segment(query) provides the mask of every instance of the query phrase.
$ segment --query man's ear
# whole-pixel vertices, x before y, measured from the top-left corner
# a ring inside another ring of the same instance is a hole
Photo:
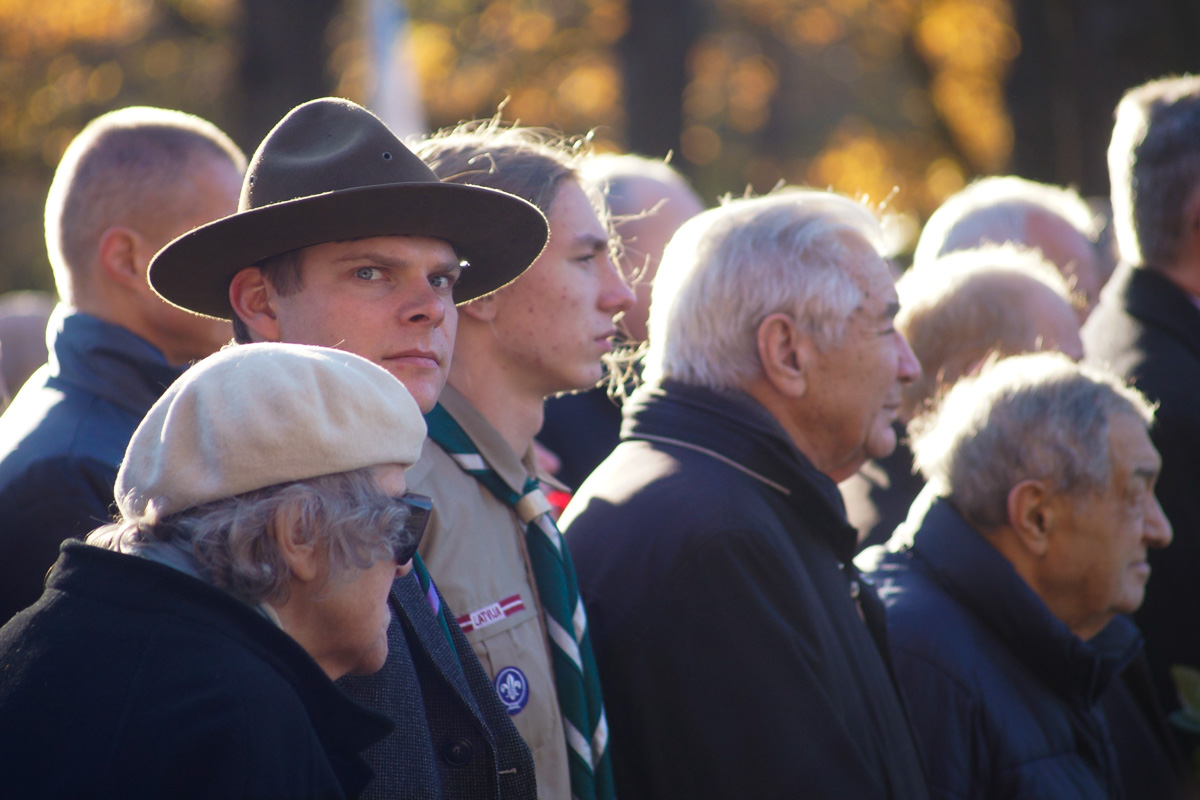
[[[493,293],[459,306],[460,316],[465,316],[480,322],[490,322],[495,319],[498,309],[495,292]]]
[[[317,546],[301,537],[299,533],[300,516],[295,508],[286,503],[278,508],[268,530],[270,536],[274,539],[284,561],[297,581],[308,583],[315,581],[321,576],[322,565]]]
[[[1060,497],[1042,480],[1028,479],[1017,484],[1010,490],[1007,500],[1008,521],[1022,547],[1033,556],[1040,557],[1048,551],[1051,538],[1061,510]]]
[[[246,267],[234,275],[229,288],[229,299],[234,312],[256,336],[260,341],[281,342],[281,333],[275,305],[275,293],[259,267]]]
[[[768,315],[759,326],[757,332],[757,348],[765,379],[781,394],[788,397],[802,397],[807,389],[807,379],[816,351],[812,336],[798,328],[792,317],[782,312]]]
[[[138,260],[138,249],[144,245],[141,235],[132,229],[124,226],[114,226],[105,230],[101,236],[99,246],[99,257],[100,269],[109,282],[131,289],[139,289],[146,281]]]

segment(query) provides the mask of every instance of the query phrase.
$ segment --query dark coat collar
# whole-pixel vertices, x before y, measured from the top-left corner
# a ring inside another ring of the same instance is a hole
[[[129,608],[143,601],[180,618],[193,619],[207,627],[217,626],[232,640],[272,666],[293,688],[305,708],[332,768],[348,797],[356,796],[365,788],[373,773],[358,753],[390,732],[393,724],[386,717],[359,706],[339,690],[306,651],[286,633],[271,623],[259,612],[225,592],[163,564],[69,540],[47,581],[47,590],[57,590]]]
[[[1200,356],[1200,311],[1190,294],[1173,283],[1159,271],[1148,267],[1132,267],[1127,264],[1121,264],[1103,291],[1102,304],[1124,309],[1146,326],[1164,329]]]
[[[936,500],[921,520],[910,550],[924,563],[935,580],[985,624],[1032,670],[1063,696],[1084,707],[1095,704],[1115,676],[1133,659],[1141,645],[1141,635],[1127,618],[1117,617],[1087,643],[1071,633],[1065,624],[1056,618],[1005,558],[964,520],[946,500]]]
[[[157,348],[127,329],[60,306],[51,318],[48,328],[49,361],[47,367],[51,383],[60,382],[100,397],[140,417],[155,403],[168,386],[183,373],[184,368],[172,367]]]
[[[843,500],[835,482],[817,469],[797,447],[776,419],[760,403],[741,391],[720,391],[665,380],[659,383],[642,385],[625,403],[621,439],[641,439],[675,444],[704,452],[737,468],[776,490],[806,518],[812,520],[814,530],[829,531],[834,539],[831,543],[838,558],[844,562],[851,561],[856,548],[856,534],[847,521]]]

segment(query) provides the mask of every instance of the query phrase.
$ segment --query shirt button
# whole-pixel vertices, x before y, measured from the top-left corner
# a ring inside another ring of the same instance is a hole
[[[849,586],[850,594],[851,598],[857,600],[860,594],[860,586],[858,580],[851,580]]]
[[[473,756],[473,746],[468,740],[459,738],[452,740],[444,745],[442,752],[443,757],[446,762],[453,766],[465,766],[470,762]]]

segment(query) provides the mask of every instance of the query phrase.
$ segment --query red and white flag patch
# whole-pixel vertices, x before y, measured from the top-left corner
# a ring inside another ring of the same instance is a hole
[[[468,633],[489,626],[525,609],[525,606],[519,594],[516,594],[457,618],[458,623],[464,633]]]

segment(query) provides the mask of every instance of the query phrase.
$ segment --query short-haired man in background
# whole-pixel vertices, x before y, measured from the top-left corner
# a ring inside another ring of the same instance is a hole
[[[189,363],[212,353],[230,338],[228,323],[196,317],[166,303],[151,290],[146,271],[155,252],[181,233],[234,211],[246,158],[224,133],[202,119],[176,111],[131,106],[94,119],[68,146],[52,182],[44,214],[47,247],[61,303],[49,324],[50,362],[31,378],[0,419],[0,577],[0,623],[40,596],[44,577],[65,538],[79,537],[111,519],[114,482],[124,449],[142,416]]]
[[[421,551],[453,606],[463,615],[459,621],[534,754],[540,798],[611,798],[607,726],[584,612],[577,595],[574,571],[539,484],[532,442],[543,422],[543,402],[551,394],[593,387],[603,374],[603,356],[611,350],[618,316],[635,300],[609,256],[609,233],[579,180],[574,150],[529,130],[487,123],[445,132],[421,142],[415,149],[444,181],[503,189],[536,204],[547,215],[550,231],[547,247],[524,274],[494,294],[462,306],[453,363],[439,407],[428,416],[429,442],[409,481],[415,490],[434,497],[435,509]]]
[[[1094,243],[1097,233],[1096,215],[1075,190],[1035,182],[1014,176],[989,176],[975,181],[945,201],[926,222],[914,253],[913,266],[919,268],[948,253],[976,248],[986,244],[1011,244],[1037,250],[1058,269],[1084,301],[1079,311],[1081,324],[1095,305],[1105,278]]]
[[[898,303],[878,221],[868,208],[836,194],[802,189],[730,202],[685,222],[666,249],[653,289],[645,383],[625,404],[622,441],[578,491],[562,517],[590,618],[609,709],[618,795],[624,798],[924,798],[926,791],[916,748],[887,666],[880,601],[853,569],[857,533],[847,522],[836,483],[854,473],[866,459],[891,453],[901,388],[920,373],[916,358],[893,324]]]
[[[1128,92],[1119,104],[1108,155],[1115,231],[1122,261],[1082,333],[1088,362],[1109,366],[1159,405],[1151,435],[1164,464],[1156,493],[1177,537],[1169,552],[1150,555],[1156,576],[1135,619],[1146,638],[1146,650],[1163,707],[1169,711],[1179,707],[1180,688],[1173,680],[1172,669],[1200,671],[1200,640],[1194,624],[1200,616],[1200,424],[1200,83],[1200,76],[1156,80]],[[1191,733],[1192,748],[1200,739]]]
[[[860,556],[859,566],[872,571],[885,602],[893,664],[919,739],[933,798],[1037,798],[1168,797],[1171,765],[1149,734],[1138,758],[1158,755],[1159,791],[1125,795],[1121,768],[1144,768],[1143,764],[1119,764],[1111,726],[1137,724],[1136,720],[1109,720],[1101,708],[1102,698],[1140,649],[1140,635],[1126,616],[1139,608],[1149,574],[1148,551],[1168,546],[1172,531],[1153,493],[1161,461],[1146,432],[1153,413],[1146,399],[1107,374],[1078,366],[1062,354],[1019,355],[988,366],[980,376],[959,382],[913,441],[916,461],[938,498],[907,523],[914,531]]]

